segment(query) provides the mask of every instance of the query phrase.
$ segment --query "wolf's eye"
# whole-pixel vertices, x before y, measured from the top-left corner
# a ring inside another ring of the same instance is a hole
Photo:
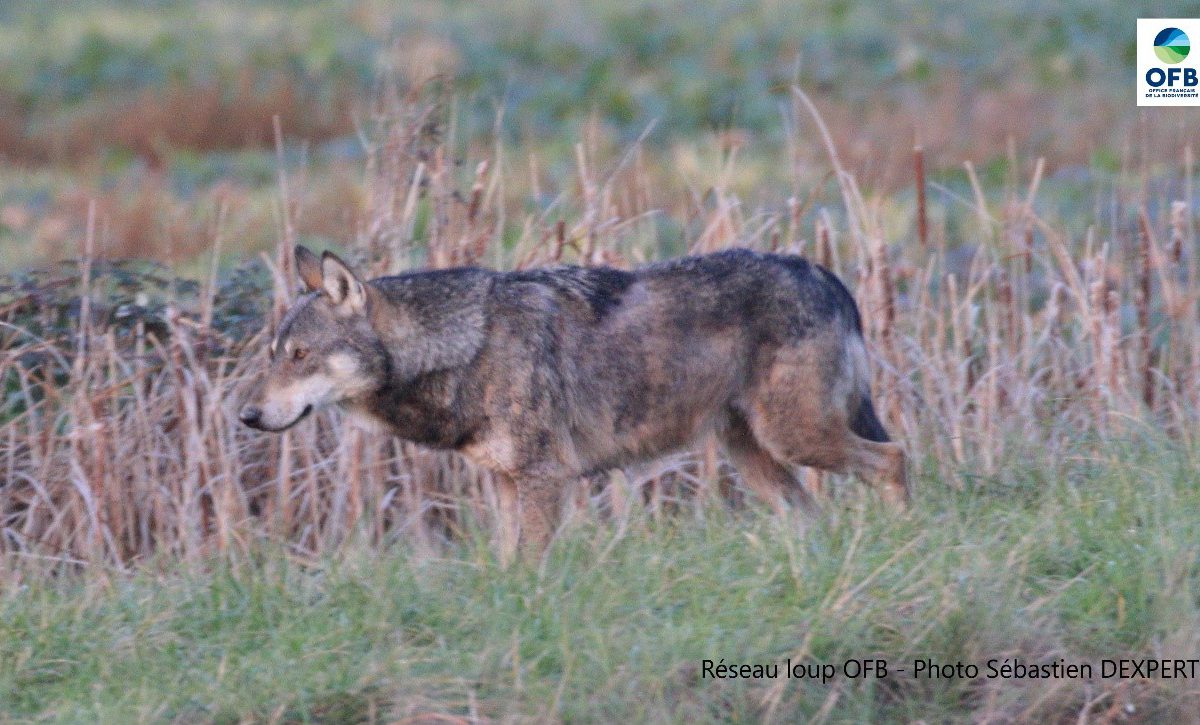
[[[298,361],[303,359],[308,355],[308,350],[303,348],[296,348],[293,352],[292,356],[294,360]]]

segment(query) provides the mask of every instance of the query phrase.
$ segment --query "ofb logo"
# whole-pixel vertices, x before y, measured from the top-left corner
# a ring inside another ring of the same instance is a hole
[[[1190,50],[1190,41],[1186,33],[1175,27],[1166,27],[1156,35],[1154,41],[1154,52],[1161,61],[1168,64],[1178,64],[1186,58]]]
[[[1137,19],[1137,105],[1142,106],[1200,106],[1200,52],[1194,55],[1190,53],[1190,37],[1200,38],[1200,19]]]

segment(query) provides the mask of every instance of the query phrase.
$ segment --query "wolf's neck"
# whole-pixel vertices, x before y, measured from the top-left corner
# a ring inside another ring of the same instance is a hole
[[[455,369],[423,374],[410,382],[388,384],[379,390],[351,401],[347,407],[353,413],[382,426],[398,437],[413,442],[437,448],[451,449],[459,447],[473,430],[471,423],[475,416],[463,403],[458,391],[460,374]]]
[[[389,384],[404,387],[429,374],[470,365],[484,344],[487,321],[486,307],[487,281],[481,279],[472,284],[446,285],[419,284],[380,286],[386,301],[384,307],[376,313],[374,323],[387,350],[392,368]]]

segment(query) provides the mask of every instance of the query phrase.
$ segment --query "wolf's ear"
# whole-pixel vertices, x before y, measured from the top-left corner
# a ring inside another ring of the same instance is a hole
[[[325,251],[321,259],[322,285],[325,292],[334,305],[342,307],[355,311],[364,311],[366,304],[366,290],[364,284],[345,262],[331,252]]]
[[[323,288],[323,277],[321,260],[312,251],[301,245],[296,245],[294,252],[296,270],[305,287],[307,292],[317,291]]]

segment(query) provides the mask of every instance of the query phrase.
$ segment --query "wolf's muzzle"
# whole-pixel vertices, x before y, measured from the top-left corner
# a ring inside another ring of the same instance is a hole
[[[262,420],[262,410],[256,406],[246,405],[239,413],[239,419],[247,426],[260,430],[272,432],[281,432],[290,428],[295,425],[309,415],[313,410],[313,405],[308,404],[297,417],[290,422],[280,427],[273,427],[269,425]]]

